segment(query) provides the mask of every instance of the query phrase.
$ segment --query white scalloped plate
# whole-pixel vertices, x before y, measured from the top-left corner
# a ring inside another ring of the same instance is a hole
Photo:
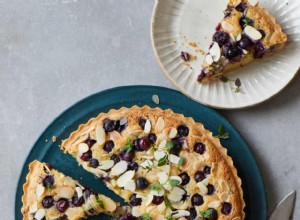
[[[257,61],[228,75],[228,78],[233,80],[226,83],[219,81],[204,85],[200,84],[196,81],[198,75],[200,71],[204,55],[200,54],[196,49],[201,49],[205,51],[210,43],[215,27],[223,17],[223,12],[227,4],[227,0],[156,0],[152,20],[151,31],[153,48],[158,61],[165,74],[175,85],[179,90],[191,98],[203,104],[217,108],[228,109],[234,109],[252,106],[267,100],[282,90],[294,77],[299,70],[300,58],[300,0],[260,0],[261,5],[267,8],[270,12],[282,26],[289,39],[285,49],[277,54],[273,56]],[[186,51],[193,55],[197,56],[196,60],[189,63],[189,67],[184,65],[180,55],[181,51]],[[234,87],[235,89],[234,80],[238,78],[242,81],[241,89],[243,91],[235,94]],[[188,42],[196,42],[197,46],[196,48],[189,45]]]

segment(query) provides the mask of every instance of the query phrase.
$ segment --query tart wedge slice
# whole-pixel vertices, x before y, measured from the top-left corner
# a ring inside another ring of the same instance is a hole
[[[117,204],[109,198],[103,195],[97,194],[90,189],[81,185],[80,183],[54,169],[50,164],[40,162],[36,160],[29,165],[29,174],[27,175],[26,182],[23,187],[24,193],[22,198],[23,206],[21,210],[23,215],[23,220],[54,220],[58,219],[75,220],[84,219],[90,216],[96,215],[100,213],[114,214],[117,208]]]
[[[225,15],[222,21],[217,26],[208,52],[204,60],[202,71],[198,77],[198,82],[205,83],[218,79],[233,70],[244,66],[257,60],[273,54],[284,48],[287,40],[287,36],[282,30],[281,26],[276,22],[274,17],[264,8],[259,4],[257,0],[229,0],[228,6],[224,13]]]
[[[64,140],[61,147],[64,152],[72,155],[83,168],[104,180],[108,187],[125,200],[131,207],[131,211],[120,219],[150,219],[154,220],[177,219],[244,220],[245,214],[243,210],[245,206],[241,181],[231,159],[227,154],[227,150],[221,146],[219,139],[213,137],[212,133],[204,129],[203,125],[195,122],[192,118],[187,118],[170,110],[163,110],[159,108],[141,107],[135,106],[131,108],[122,108],[118,110],[111,110],[107,113],[101,113],[98,117],[90,119],[87,123],[79,126],[78,130],[72,133],[68,139]]]

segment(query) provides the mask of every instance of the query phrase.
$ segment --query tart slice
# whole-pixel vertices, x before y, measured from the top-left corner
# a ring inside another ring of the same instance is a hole
[[[118,110],[112,110],[107,113],[102,113],[96,118],[91,118],[87,124],[80,125],[79,129],[71,134],[69,138],[63,141],[61,148],[64,152],[72,155],[83,168],[105,181],[107,186],[131,205],[131,211],[120,219],[144,219],[161,220],[166,219],[243,220],[245,216],[244,209],[245,205],[241,185],[241,181],[231,159],[227,154],[226,149],[221,146],[219,139],[213,137],[211,132],[205,130],[202,124],[196,122],[191,118],[187,118],[170,110],[153,109],[146,106],[142,108],[135,106],[129,109],[124,107]]]
[[[280,25],[276,23],[275,18],[264,8],[259,5],[257,0],[229,0],[228,6],[224,13],[225,15],[224,19],[216,26],[216,31],[213,36],[213,41],[203,63],[203,68],[200,75],[198,77],[198,81],[204,83],[212,81],[220,78],[225,74],[233,70],[246,65],[256,60],[275,53],[284,48],[287,38]]]
[[[42,163],[35,160],[29,166],[29,173],[26,182],[23,187],[24,193],[22,198],[23,206],[21,210],[23,215],[23,220],[56,220],[61,219],[75,220],[84,219],[89,216],[96,215],[100,213],[105,213],[110,214],[114,213],[118,205],[110,199],[102,195],[97,194],[90,189],[81,185],[80,183],[54,169],[50,164]]]

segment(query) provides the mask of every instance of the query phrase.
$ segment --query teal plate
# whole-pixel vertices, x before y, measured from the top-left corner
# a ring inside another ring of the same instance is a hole
[[[222,141],[223,146],[228,149],[228,153],[233,159],[239,175],[243,182],[244,198],[246,203],[246,207],[245,211],[247,220],[267,220],[267,210],[266,193],[261,173],[255,160],[249,148],[244,140],[228,121],[221,116],[215,111],[191,100],[186,97],[179,92],[167,88],[148,86],[128,86],[115,88],[103,91],[90,96],[77,103],[67,110],[54,120],[42,134],[34,145],[23,167],[17,188],[15,204],[15,220],[22,220],[22,215],[20,211],[22,204],[21,199],[23,192],[22,187],[25,182],[29,163],[36,159],[45,162],[49,162],[57,169],[99,192],[108,196],[117,201],[122,202],[122,199],[112,192],[98,179],[94,178],[94,176],[84,171],[70,155],[66,155],[58,149],[61,141],[69,136],[71,132],[77,129],[80,124],[85,123],[92,117],[96,116],[101,112],[106,112],[113,108],[130,107],[134,105],[142,106],[147,105],[164,109],[171,108],[174,112],[183,114],[186,116],[193,117],[195,121],[203,123],[206,128],[216,134],[221,123],[230,134],[230,138]],[[157,94],[160,99],[160,104],[156,105],[152,100],[152,94]],[[103,215],[89,219],[109,219],[109,217]],[[57,141],[52,143],[52,136],[57,136]]]

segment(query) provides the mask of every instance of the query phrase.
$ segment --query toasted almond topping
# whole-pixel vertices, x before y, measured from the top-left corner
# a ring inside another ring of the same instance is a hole
[[[147,160],[145,161],[139,165],[145,169],[148,167],[150,167],[154,164],[153,163],[151,160]]]
[[[205,178],[205,179],[201,181],[205,186],[207,186],[209,182],[208,178]]]
[[[61,198],[71,199],[74,194],[74,189],[73,189],[69,187],[60,187],[56,189],[57,195]]]
[[[124,189],[132,192],[135,192],[136,188],[136,185],[134,180],[131,180],[129,181],[125,184]]]
[[[166,153],[163,151],[155,151],[154,154],[154,158],[158,161],[166,156]]]
[[[228,201],[229,197],[229,194],[227,192],[223,192],[220,196],[220,199],[223,201]]]
[[[111,131],[109,134],[111,139],[115,141],[117,141],[121,139],[122,137],[119,132],[115,131]]]
[[[150,194],[152,194],[154,196],[163,196],[165,194],[165,190],[162,188],[158,189],[160,190],[150,190]]]
[[[120,125],[125,125],[128,121],[129,120],[125,117],[122,117],[120,120]]]
[[[219,61],[219,60],[221,56],[221,50],[218,44],[219,43],[214,42],[212,47],[210,49],[210,53],[213,59],[214,62],[215,60],[215,62]]]
[[[111,169],[114,165],[114,161],[112,160],[105,160],[107,161],[102,161],[100,167],[99,165],[99,169],[103,170],[107,170]]]
[[[146,133],[150,133],[151,129],[151,124],[150,120],[146,120],[146,122],[144,128],[144,132]]]
[[[168,158],[170,162],[176,165],[178,165],[178,164],[180,160],[181,159],[177,156],[173,154],[170,154]]]
[[[233,34],[231,32],[229,35],[232,41],[235,42],[236,39],[235,38]]]
[[[117,186],[120,187],[124,187],[128,181],[132,180],[135,174],[135,171],[129,170],[131,171],[128,171],[123,174],[118,178],[117,182]]]
[[[35,213],[34,217],[36,220],[40,220],[44,218],[46,213],[45,209],[40,209]]]
[[[45,189],[42,185],[38,184],[40,185],[37,185],[36,190],[36,195],[39,200],[40,196],[42,196],[45,191]]]
[[[127,169],[128,163],[125,161],[121,161],[117,163],[111,170],[110,175],[113,176],[118,176],[125,172]]]
[[[153,94],[152,99],[155,104],[159,104],[160,102],[158,95],[154,95]]]
[[[77,193],[77,197],[80,198],[83,196],[83,191],[80,187],[76,187],[75,189]]]
[[[76,186],[74,182],[71,178],[66,178],[64,181],[63,185],[65,186],[74,187]]]
[[[32,214],[36,213],[38,209],[37,204],[36,202],[30,206],[29,211],[31,214]]]
[[[252,6],[256,6],[258,4],[258,0],[248,0],[249,4]]]
[[[202,195],[206,195],[208,193],[208,189],[207,188],[202,182],[198,182],[197,185],[200,190],[200,191]]]
[[[105,135],[106,135],[103,127],[99,125],[96,127],[96,137],[97,143],[101,145],[105,143]]]
[[[220,201],[213,201],[208,204],[208,208],[212,208],[216,209],[221,205]]]
[[[209,65],[213,64],[214,61],[213,60],[212,56],[209,54],[207,54],[205,58],[206,63]]]
[[[176,219],[181,217],[190,216],[190,212],[186,210],[177,210],[177,213],[171,216]]]
[[[165,126],[165,122],[163,118],[161,117],[159,117],[156,124],[155,129],[158,133],[159,132],[163,130]]]
[[[174,187],[170,193],[171,194],[178,195],[182,196],[186,194],[186,191],[178,187]]]
[[[248,25],[248,26],[245,27],[244,31],[251,39],[256,40],[260,40],[262,38],[262,34],[257,30],[253,27]]]
[[[239,33],[236,38],[236,41],[240,41],[242,37],[241,33],[240,35]]]
[[[177,202],[181,201],[182,197],[182,195],[170,194],[167,196],[169,200],[173,202]]]
[[[149,206],[152,202],[153,198],[153,196],[150,192],[150,194],[148,194],[147,199],[145,202],[145,206]]]
[[[167,173],[163,172],[158,172],[160,173],[157,173],[158,178],[160,183],[162,184],[166,183],[169,177],[168,177]]]
[[[248,54],[249,52],[247,50],[243,49],[242,48],[243,54]]]
[[[89,148],[87,144],[85,143],[80,143],[78,146],[78,150],[80,155],[82,155],[82,154],[87,152],[88,150],[89,152]]]
[[[167,173],[168,175],[170,172],[170,165],[163,165],[165,166],[161,166],[162,171]]]
[[[117,207],[116,208],[116,203],[111,199],[105,196],[101,195],[99,195],[99,198],[102,202],[105,209],[106,210],[110,212],[114,212],[115,211]]]
[[[230,33],[230,31],[231,33],[234,28],[233,25],[226,21],[223,21],[221,24],[222,28],[226,31]]]
[[[144,214],[140,211],[140,207],[135,207],[137,206],[133,207],[132,206],[131,212],[134,217],[139,217]]]
[[[175,138],[177,134],[177,129],[173,127],[170,129],[169,136],[169,138]]]

